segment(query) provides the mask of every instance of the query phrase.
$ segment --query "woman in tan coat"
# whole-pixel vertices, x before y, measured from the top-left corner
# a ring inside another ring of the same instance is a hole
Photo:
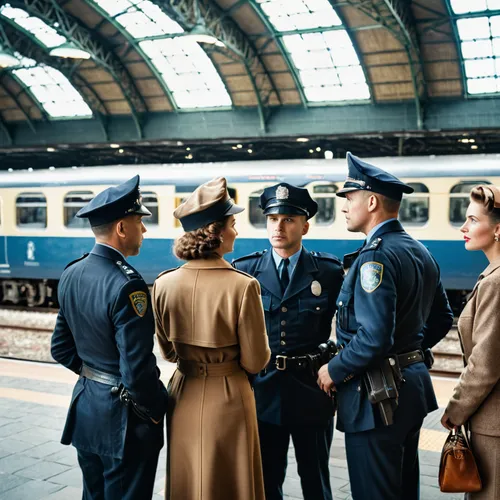
[[[166,499],[173,500],[265,500],[254,395],[246,373],[256,374],[267,365],[270,357],[258,280],[231,267],[221,256],[232,251],[236,234],[234,214],[243,211],[229,199],[225,179],[219,178],[200,186],[173,214],[181,223],[186,233],[175,242],[174,251],[179,258],[188,261],[183,266],[163,273],[156,280],[153,290],[157,337],[164,358],[178,365],[169,385],[168,449]]]
[[[489,264],[480,276],[466,305],[459,319],[458,325],[466,366],[441,421],[447,429],[470,422],[471,430],[471,444],[478,466],[484,489],[480,493],[468,494],[467,498],[475,500],[500,500],[500,187],[484,185],[473,188],[465,222],[461,229],[464,235],[466,250],[482,250],[488,259]]]

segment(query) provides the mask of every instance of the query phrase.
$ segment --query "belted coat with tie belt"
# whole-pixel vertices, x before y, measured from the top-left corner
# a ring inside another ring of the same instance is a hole
[[[267,365],[270,356],[260,295],[260,284],[248,275],[233,268],[223,258],[190,260],[179,268],[162,273],[155,282],[152,293],[156,319],[156,331],[161,351],[166,360],[178,362],[179,369],[174,373],[169,386],[168,452],[166,498],[173,500],[264,500],[264,489],[254,396],[246,373],[257,373]]]
[[[261,286],[261,297],[265,312],[267,332],[272,353],[272,359],[266,370],[255,377],[253,384],[256,398],[258,419],[263,422],[279,425],[307,424],[311,425],[324,424],[333,417],[334,409],[331,399],[318,387],[315,376],[307,369],[299,371],[293,370],[278,371],[275,363],[276,355],[293,356],[309,354],[317,350],[318,345],[327,341],[331,335],[332,321],[336,308],[336,300],[343,281],[343,270],[340,261],[330,254],[309,251],[303,247],[297,264],[286,289],[283,293],[271,250],[256,253],[234,260],[233,264],[236,268],[246,272],[258,279]]]

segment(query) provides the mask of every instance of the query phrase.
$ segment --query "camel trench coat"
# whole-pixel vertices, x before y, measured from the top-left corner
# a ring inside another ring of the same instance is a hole
[[[466,498],[477,500],[498,500],[500,496],[500,287],[500,260],[495,260],[483,271],[459,319],[458,325],[466,366],[461,376],[446,410],[451,422],[459,426],[470,420],[471,434],[471,445],[475,455],[483,485],[483,492],[471,494]]]
[[[259,284],[254,278],[233,268],[222,258],[191,260],[181,267],[161,274],[156,280],[153,290],[157,337],[163,357],[170,361],[177,361],[179,369],[175,372],[169,385],[168,443],[166,498],[170,500],[264,500],[263,478],[254,395],[246,372],[256,374],[266,366],[270,358]],[[221,363],[237,366],[231,373],[219,376],[199,374],[182,369],[186,365],[211,368]]]

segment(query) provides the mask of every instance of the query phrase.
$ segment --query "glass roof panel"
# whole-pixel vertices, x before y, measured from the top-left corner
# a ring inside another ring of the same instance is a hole
[[[174,100],[179,108],[191,109],[213,107],[227,107],[232,105],[231,99],[224,84],[213,63],[207,54],[198,43],[189,37],[179,36],[150,40],[146,38],[179,34],[184,32],[183,28],[149,0],[92,0],[117,21],[133,38],[138,39],[138,44],[148,58],[159,73],[172,94]]]
[[[298,72],[307,101],[322,102],[366,99],[370,98],[369,89],[359,60],[348,33],[342,28],[324,31],[323,28],[342,27],[342,22],[328,0],[256,0],[276,31],[285,32],[282,37],[283,44]],[[345,91],[342,85],[349,85],[353,88],[349,91]],[[316,30],[309,33],[301,33],[300,30]],[[353,81],[360,84],[353,86]]]
[[[54,48],[64,43],[68,40],[59,34],[56,30],[48,25],[39,18],[29,15],[25,10],[11,7],[9,4],[5,4],[0,9],[0,15],[11,21],[26,31],[30,33],[47,48]]]
[[[41,64],[37,64],[35,60],[19,56],[20,64],[24,67],[12,70],[12,74],[17,78],[25,85],[51,118],[83,118],[92,116],[92,111],[78,92],[63,74],[54,68]]]
[[[487,15],[500,7],[500,0],[476,0],[472,2],[461,0],[450,0],[454,13],[462,15],[456,22],[460,41],[461,51],[464,62],[464,68],[466,79],[467,93],[472,94],[485,94],[498,93],[500,89],[500,61],[496,58],[500,57],[500,15]],[[479,13],[479,17],[466,17],[470,13]]]

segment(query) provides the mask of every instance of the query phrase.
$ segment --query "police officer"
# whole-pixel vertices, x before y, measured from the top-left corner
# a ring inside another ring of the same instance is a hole
[[[366,233],[366,241],[361,250],[344,258],[344,266],[350,268],[339,296],[336,333],[338,342],[345,345],[338,355],[320,369],[318,383],[325,391],[336,389],[338,396],[338,429],[345,432],[347,459],[353,500],[413,500],[419,498],[418,440],[423,419],[430,412],[438,408],[427,366],[424,362],[424,352],[444,337],[452,325],[453,315],[441,282],[438,265],[425,247],[406,233],[397,219],[403,193],[410,193],[414,190],[392,175],[348,153],[348,179],[337,195],[347,199],[343,207],[348,231]],[[379,386],[375,383],[380,370],[385,370],[386,382]],[[381,390],[370,394],[367,388]]]
[[[120,185],[104,190],[77,213],[77,217],[88,218],[96,239],[96,244],[90,253],[66,266],[59,283],[58,296],[60,308],[52,338],[51,351],[54,359],[81,376],[75,386],[61,443],[75,445],[83,475],[84,500],[143,500],[152,497],[154,481],[159,452],[163,444],[163,418],[167,403],[167,393],[159,378],[159,372],[153,352],[154,321],[148,287],[138,272],[125,259],[138,254],[146,229],[141,218],[152,214],[142,205],[139,189],[139,175]]]
[[[303,493],[305,500],[332,500],[328,463],[333,433],[334,406],[331,398],[318,389],[307,355],[317,351],[318,345],[327,341],[331,333],[332,319],[336,309],[335,303],[343,280],[343,272],[340,260],[329,254],[309,251],[302,246],[302,239],[309,230],[309,219],[317,213],[317,203],[311,198],[307,189],[299,188],[284,182],[265,189],[260,198],[260,206],[266,215],[268,236],[273,249],[252,254],[232,261],[235,267],[257,278],[261,286],[261,295],[272,356],[268,368],[255,377],[254,383],[263,467],[266,500],[283,499],[282,486],[285,478],[290,435],[294,445]]]

